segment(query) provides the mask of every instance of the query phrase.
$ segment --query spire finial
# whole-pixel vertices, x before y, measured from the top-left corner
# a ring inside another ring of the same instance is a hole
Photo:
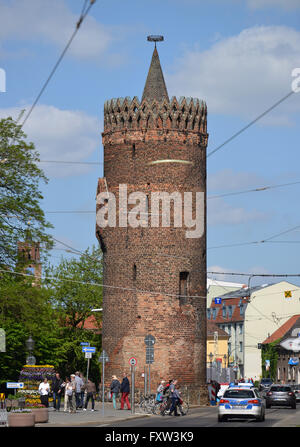
[[[156,46],[156,42],[163,41],[164,37],[160,35],[151,35],[146,37],[148,41],[155,42],[155,46],[147,78],[143,93],[142,100],[146,99],[150,101],[156,100],[161,101],[165,99],[169,102],[168,94],[164,79]]]
[[[147,35],[147,40],[150,41],[151,41],[155,42],[155,49],[156,47],[156,42],[162,41],[164,41],[164,37],[161,35],[149,35],[148,37]]]

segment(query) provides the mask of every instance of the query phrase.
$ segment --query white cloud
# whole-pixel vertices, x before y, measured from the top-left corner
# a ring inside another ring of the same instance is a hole
[[[235,225],[248,222],[255,221],[263,221],[269,218],[268,213],[264,213],[254,210],[249,210],[248,208],[238,207],[233,207],[227,203],[222,199],[214,199],[212,200],[208,200],[207,209],[207,215],[208,225],[212,226],[219,225]]]
[[[63,49],[74,31],[80,12],[79,10],[77,15],[70,11],[62,0],[12,0],[1,5],[0,24],[0,38],[3,44],[7,40],[21,40],[25,42],[38,40],[42,43],[51,43]],[[72,56],[82,59],[98,58],[99,61],[99,55],[106,50],[112,39],[111,33],[106,27],[100,24],[89,14],[85,19],[80,28],[68,51]]]
[[[201,51],[197,49],[187,50],[183,56],[175,64],[176,69],[174,73],[168,76],[167,83],[170,95],[182,96],[193,96],[206,100],[209,113],[215,113],[237,115],[247,119],[253,119],[266,110],[290,91],[293,79],[291,75],[293,69],[299,65],[300,32],[288,27],[280,26],[258,26],[241,31],[240,34],[220,40],[214,44],[209,49]],[[268,121],[264,117],[261,122],[271,124],[274,117],[276,125],[285,125],[290,122],[287,116],[289,112],[300,111],[298,98],[290,98],[268,115]]]
[[[37,105],[30,118],[24,125],[23,130],[28,136],[27,141],[32,141],[40,155],[40,159],[52,161],[56,160],[63,161],[85,161],[99,147],[100,141],[100,131],[98,118],[88,115],[82,111],[70,110],[61,110],[53,106],[43,105]],[[42,163],[41,166],[47,175],[53,177],[63,177],[82,174],[89,172],[92,168],[87,165],[51,164],[46,164]],[[15,119],[19,116],[20,108],[10,108],[8,109],[0,109],[0,118],[11,116]]]
[[[277,7],[281,8],[285,10],[291,10],[298,9],[300,8],[300,4],[299,0],[247,0],[247,4],[251,9],[255,9],[272,8]]]
[[[226,192],[230,190],[241,190],[249,188],[253,188],[262,186],[266,185],[266,179],[254,173],[248,172],[236,172],[231,169],[224,169],[213,174],[209,174],[207,177],[208,190],[210,195],[210,191],[221,191]]]

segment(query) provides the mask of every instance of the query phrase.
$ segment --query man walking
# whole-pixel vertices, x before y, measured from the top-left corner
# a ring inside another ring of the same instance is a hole
[[[174,380],[172,384],[170,386],[170,395],[172,403],[169,415],[173,415],[172,414],[174,411],[174,416],[180,416],[177,411],[177,407],[179,400],[179,393],[176,387],[177,383],[177,380]]]
[[[84,387],[84,383],[80,376],[80,372],[79,374],[78,370],[75,374],[75,394],[76,406],[76,410],[79,408],[83,408],[82,396],[81,391],[82,393],[82,388]]]
[[[130,387],[129,380],[128,380],[126,372],[124,372],[123,375],[123,379],[121,385],[120,392],[121,390],[121,406],[120,410],[123,410],[124,408],[124,402],[126,402],[127,408],[129,410],[131,409],[128,397],[130,391]]]
[[[53,402],[54,411],[60,411],[61,398],[63,381],[60,377],[60,374],[56,372],[55,377],[52,382]]]
[[[93,383],[89,378],[85,386],[86,393],[87,392],[85,405],[84,410],[85,412],[87,409],[88,403],[91,398],[92,404],[92,410],[90,411],[94,411],[95,400],[96,388],[95,383]]]

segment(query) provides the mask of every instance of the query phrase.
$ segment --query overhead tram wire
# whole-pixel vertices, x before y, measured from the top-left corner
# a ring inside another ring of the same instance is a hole
[[[233,135],[207,154],[207,158],[209,157],[218,151],[250,127],[258,121],[265,116],[271,111],[277,107],[280,104],[290,97],[296,91],[292,90],[291,91],[278,101],[265,111]]]
[[[252,189],[226,193],[218,195],[213,195],[207,196],[207,199],[216,199],[225,197],[230,196],[243,194],[255,192],[260,192],[272,189],[300,184],[300,181],[296,181],[294,182],[265,186],[254,188]],[[53,211],[45,211],[45,213],[56,214],[95,214],[97,211],[85,210],[55,210]],[[86,164],[99,165],[103,163],[93,162],[75,162],[61,161],[63,162],[57,161],[52,161],[54,163],[63,163]],[[42,160],[46,163],[50,161]],[[150,215],[151,217],[151,213],[144,213]]]
[[[42,87],[39,93],[20,126],[20,130],[24,126],[34,109],[39,100],[49,83],[66,53],[74,39],[82,23],[85,19],[96,0],[91,0],[87,8],[86,9],[87,1],[88,0],[84,0],[82,11],[80,15],[79,19],[76,24],[76,27],[64,49],[49,75]]]

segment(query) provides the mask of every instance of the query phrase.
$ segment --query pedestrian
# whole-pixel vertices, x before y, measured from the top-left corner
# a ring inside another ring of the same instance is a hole
[[[96,388],[95,383],[93,383],[89,378],[86,384],[85,383],[85,387],[86,393],[87,391],[85,405],[83,410],[86,411],[87,409],[88,403],[91,398],[92,403],[92,407],[91,411],[94,411],[95,402]]]
[[[50,386],[46,377],[45,377],[43,382],[40,383],[38,391],[39,391],[40,395],[41,404],[48,408],[49,406],[49,400]]]
[[[68,402],[67,387],[70,382],[69,378],[67,377],[66,376],[64,383],[63,381],[63,386],[62,384],[64,391],[64,412],[66,412],[68,408]]]
[[[82,395],[82,388],[84,387],[84,383],[81,377],[80,378],[80,373],[78,370],[75,374],[75,385],[76,383],[75,390],[76,409],[83,408]]]
[[[182,416],[185,416],[186,414],[183,410],[182,406],[183,402],[182,396],[180,390],[180,388],[177,384],[178,397],[178,401],[177,405],[180,412]]]
[[[68,381],[66,384],[66,388],[67,400],[70,414],[71,413],[75,413],[76,411],[74,407],[74,398],[76,391],[76,385],[75,378],[75,374],[72,374],[71,377],[71,381]]]
[[[63,381],[60,377],[60,374],[56,372],[55,377],[52,382],[53,403],[54,411],[60,411],[61,398],[62,394],[63,385]]]
[[[123,373],[123,378],[120,389],[121,393],[121,406],[120,410],[123,410],[124,408],[124,403],[126,403],[128,411],[129,409],[130,411],[130,405],[128,397],[130,391],[130,387],[129,380],[128,380],[126,372]]]
[[[83,386],[81,388],[81,397],[80,395],[81,401],[81,405],[83,409],[84,405],[85,391],[86,380],[83,374],[80,371],[79,375],[82,380],[83,384]]]
[[[162,380],[159,385],[156,392],[156,396],[155,400],[158,402],[161,402],[163,399],[163,393],[165,386],[165,382],[166,384],[165,380]]]
[[[163,393],[163,395],[166,400],[166,402],[161,411],[161,415],[164,416],[166,412],[170,409],[172,402],[170,395],[170,386],[173,382],[173,379],[170,379],[164,388]]]
[[[121,385],[117,377],[118,376],[113,375],[112,377],[112,381],[110,385],[110,391],[112,396],[113,406],[114,409],[118,409],[117,408],[116,400],[118,396],[120,391]]]
[[[176,389],[177,381],[178,380],[174,380],[171,384],[169,388],[170,388],[170,396],[172,403],[169,414],[170,416],[174,411],[174,416],[180,416],[177,411],[177,407],[179,400],[179,395],[177,387]]]

